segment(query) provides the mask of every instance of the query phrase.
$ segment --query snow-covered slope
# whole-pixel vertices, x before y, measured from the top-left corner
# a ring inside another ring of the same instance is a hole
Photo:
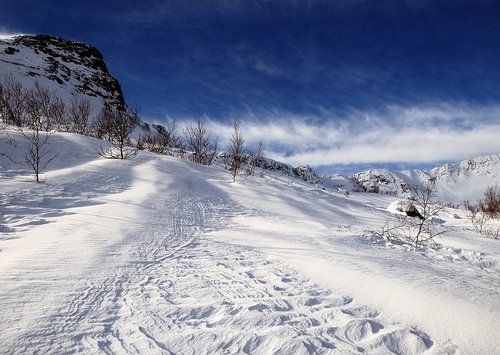
[[[441,167],[435,168],[429,171],[415,170],[409,170],[398,172],[392,172],[388,170],[382,169],[369,170],[355,174],[352,178],[364,191],[386,194],[403,197],[410,197],[414,189],[419,186],[426,183],[432,177],[436,177],[436,187],[438,196],[442,201],[447,202],[461,203],[465,200],[474,201],[481,198],[487,187],[500,182],[500,154],[494,154],[486,156],[480,157],[455,164],[447,164]]]
[[[118,81],[110,75],[102,55],[98,49],[87,44],[71,41],[48,35],[18,35],[14,36],[0,37],[0,78],[11,75],[26,88],[31,88],[36,80],[40,85],[56,91],[59,95],[69,101],[71,93],[76,93],[90,98],[95,109],[99,109],[102,100],[107,100],[116,104],[124,105],[124,101],[120,85]]]
[[[349,196],[296,179],[292,185],[286,180],[253,177],[234,183],[224,170],[201,166],[175,158],[140,152],[134,160],[105,160],[96,153],[101,141],[68,133],[52,135],[51,148],[61,153],[49,166],[44,184],[35,184],[28,170],[5,159],[0,159],[0,353],[82,353],[312,354],[390,354],[492,354],[498,352],[500,328],[500,242],[476,235],[461,210],[449,210],[440,217],[449,231],[436,248],[418,251],[384,243],[370,231],[379,228],[390,215],[386,208],[397,198],[379,194],[353,193]],[[18,159],[25,145],[15,131],[10,133],[17,143],[13,158]]]

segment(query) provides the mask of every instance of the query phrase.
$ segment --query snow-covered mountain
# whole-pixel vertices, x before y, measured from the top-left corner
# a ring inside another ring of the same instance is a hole
[[[500,154],[493,154],[463,161],[455,164],[446,164],[441,167],[437,167],[429,171],[417,170],[407,170],[398,172],[394,172],[384,169],[376,169],[364,171],[353,175],[352,178],[359,186],[363,191],[380,193],[392,195],[400,197],[410,197],[415,189],[425,183],[432,177],[436,177],[436,186],[438,197],[447,202],[462,202],[466,200],[474,201],[482,196],[487,187],[500,181]]]
[[[446,164],[441,167],[437,167],[428,171],[417,170],[392,171],[385,169],[371,169],[348,176],[340,174],[324,176],[318,175],[313,168],[306,166],[294,167],[288,164],[270,159],[261,159],[258,165],[262,172],[293,179],[303,180],[317,187],[332,191],[351,192],[364,192],[384,194],[404,198],[409,198],[413,196],[416,189],[428,182],[431,177],[436,177],[436,192],[440,201],[454,203],[461,203],[465,200],[474,201],[482,197],[487,187],[500,182],[500,154],[492,154],[453,164]]]
[[[387,169],[372,169],[354,174],[351,178],[358,185],[361,190],[366,192],[386,194],[402,197],[407,197],[411,196],[413,186],[428,180],[429,176],[426,172],[418,170],[419,171],[410,171],[394,172]]]
[[[68,100],[73,93],[89,97],[95,110],[100,107],[102,100],[107,100],[119,105],[124,105],[124,100],[119,82],[109,72],[102,55],[98,49],[90,45],[60,38],[54,36],[40,35],[26,35],[4,36],[0,37],[0,78],[11,75],[26,88],[31,88],[36,81],[41,85],[57,92],[59,96]]]

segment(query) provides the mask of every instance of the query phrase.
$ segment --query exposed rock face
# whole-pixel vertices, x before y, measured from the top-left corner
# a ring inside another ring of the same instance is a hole
[[[117,105],[124,105],[124,100],[121,88],[117,79],[110,75],[101,53],[95,47],[79,42],[71,41],[48,35],[19,35],[0,38],[0,76],[13,75],[15,79],[23,84],[26,88],[30,88],[36,81],[41,85],[57,91],[61,97],[67,98],[74,93],[90,97],[96,107],[105,99]]]
[[[263,170],[273,172],[278,172],[284,175],[296,178],[298,176],[291,165],[271,159],[263,157],[257,161],[257,167],[258,167]]]
[[[314,170],[309,166],[300,166],[293,169],[293,170],[298,177],[303,179],[303,180],[311,183],[312,184],[317,184],[320,180],[320,178]]]
[[[404,196],[411,192],[411,187],[402,174],[395,173],[385,169],[374,169],[354,174],[352,178],[353,178],[363,191],[377,193],[387,194],[400,196]]]

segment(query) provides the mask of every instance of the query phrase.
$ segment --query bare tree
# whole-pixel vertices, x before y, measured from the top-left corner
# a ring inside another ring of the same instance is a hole
[[[249,160],[246,173],[247,176],[254,176],[256,168],[263,156],[264,146],[263,140],[259,140],[257,144],[256,150],[249,156]]]
[[[8,135],[6,128],[6,123],[5,123],[3,115],[2,116],[3,110],[3,98],[4,90],[2,82],[0,82],[0,140],[3,141],[5,137],[6,136],[10,138]],[[7,152],[0,152],[0,157],[8,157]]]
[[[183,131],[186,147],[192,154],[192,158],[193,162],[204,165],[211,165],[212,162],[216,155],[217,149],[217,143],[207,131],[205,121],[198,120],[195,124],[189,123]]]
[[[484,199],[479,201],[479,207],[483,213],[487,214],[490,218],[495,219],[500,218],[500,191],[497,184],[488,187],[484,194]]]
[[[476,232],[482,235],[489,236],[495,232],[489,224],[490,219],[491,219],[489,215],[481,210],[480,205],[475,205],[468,202],[470,201],[465,201],[464,204],[465,207],[468,212],[468,216]],[[497,234],[499,233],[497,229]]]
[[[64,101],[58,96],[56,92],[42,86],[36,81],[33,88],[26,93],[25,104],[27,119],[25,123],[29,128],[32,125],[41,126],[41,129],[48,131],[55,129],[62,128],[64,129],[67,125],[65,114],[66,113]]]
[[[15,148],[15,141],[13,137],[8,132],[6,123],[1,120],[0,121],[0,141],[7,143],[6,146],[10,146],[10,148]],[[9,148],[4,149],[6,150],[0,151],[0,158],[6,158],[12,162],[14,163],[21,164],[18,162],[13,160]],[[2,118],[1,115],[0,118]],[[0,89],[1,91],[1,86]]]
[[[239,122],[233,122],[233,132],[231,135],[227,149],[228,160],[227,165],[227,170],[229,171],[234,182],[246,159],[245,155],[246,151],[245,145],[245,141],[242,134],[240,124]]]
[[[56,158],[58,154],[52,154],[51,150],[48,149],[49,141],[52,132],[43,131],[40,126],[32,126],[32,129],[20,129],[21,134],[27,142],[28,146],[26,151],[24,154],[24,161],[32,168],[36,182],[40,182],[40,175],[50,162]]]
[[[50,111],[53,119],[54,128],[58,131],[64,131],[68,132],[71,131],[71,123],[68,116],[67,111],[67,106],[64,100],[61,97],[57,96],[53,100]]]
[[[11,74],[4,79],[0,84],[1,89],[0,92],[0,114],[4,122],[7,124],[13,125],[21,127],[23,122],[25,109],[25,102],[26,94],[22,85],[17,81],[14,78]]]
[[[137,111],[129,108],[122,108],[114,106],[106,102],[94,123],[94,130],[98,138],[102,138],[109,142],[110,146],[105,149],[101,148],[100,153],[103,157],[110,158],[126,159],[136,155],[138,149],[131,146],[131,134],[137,126],[139,122]]]
[[[75,133],[85,135],[89,135],[90,131],[90,119],[92,110],[91,103],[89,99],[84,97],[73,95],[69,108],[68,113],[68,119],[72,128],[70,129]]]
[[[446,229],[440,229],[435,222],[435,218],[446,206],[436,201],[435,178],[430,178],[428,182],[416,189],[414,199],[409,203],[400,203],[400,212],[402,212],[395,221],[389,219],[382,228],[379,234],[385,238],[391,240],[398,240],[416,247],[420,247],[430,244],[435,244],[435,238],[446,233]]]
[[[470,219],[476,231],[480,234],[490,238],[499,239],[500,237],[500,229],[491,225],[490,220],[495,219],[500,219],[500,191],[497,184],[488,187],[484,194],[484,199],[480,199],[477,204],[472,204],[467,201],[464,202],[464,206],[468,210]]]
[[[54,154],[48,149],[49,141],[52,131],[47,130],[47,122],[44,109],[45,101],[46,97],[37,95],[33,90],[26,98],[27,127],[20,127],[19,131],[28,144],[24,156],[24,162],[32,168],[36,182],[40,182],[40,175],[50,162],[56,158],[57,154]]]

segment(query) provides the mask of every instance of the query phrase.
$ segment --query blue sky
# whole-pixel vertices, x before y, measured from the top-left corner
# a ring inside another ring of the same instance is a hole
[[[367,167],[429,167],[445,161],[455,161],[500,151],[500,4],[496,1],[464,1],[414,0],[400,1],[244,0],[104,1],[4,1],[0,15],[0,33],[46,33],[89,43],[99,48],[104,55],[111,73],[119,79],[128,103],[139,106],[145,120],[161,122],[167,118],[176,118],[179,123],[200,118],[205,119],[222,142],[227,138],[232,120],[240,120],[250,146],[260,138],[264,139],[268,156],[295,164],[311,164],[323,173],[350,172]]]

